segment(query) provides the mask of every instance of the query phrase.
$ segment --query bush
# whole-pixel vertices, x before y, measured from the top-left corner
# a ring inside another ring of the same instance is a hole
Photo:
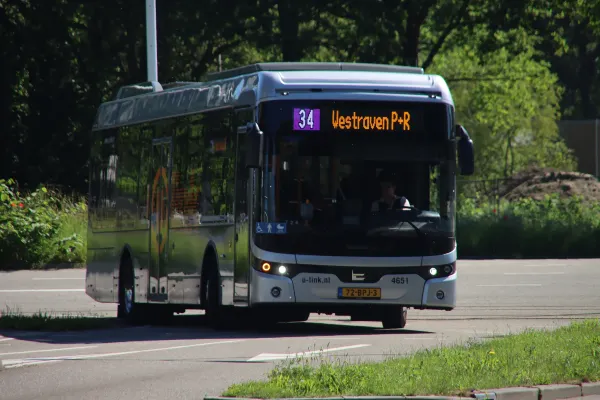
[[[24,194],[17,191],[14,180],[0,180],[0,269],[31,268],[39,267],[52,263],[75,263],[84,262],[85,257],[86,207],[85,203],[68,197],[41,187],[30,193]]]
[[[463,199],[459,202],[460,208],[457,214],[457,238],[460,257],[495,258],[583,258],[600,256],[600,205],[586,202],[576,197],[560,200],[557,195],[548,196],[542,201],[523,199],[511,202],[501,201],[498,206],[488,203],[476,206],[473,199]]]
[[[459,199],[457,214],[457,237],[459,258],[571,258],[600,257],[600,204],[585,203],[581,198],[560,199],[555,195],[546,197],[544,201],[525,199],[511,202],[502,201],[497,204],[465,198]],[[87,208],[85,202],[42,187],[28,194],[18,193],[13,180],[0,180],[0,269],[38,268],[48,264],[69,263],[85,263],[86,250]]]

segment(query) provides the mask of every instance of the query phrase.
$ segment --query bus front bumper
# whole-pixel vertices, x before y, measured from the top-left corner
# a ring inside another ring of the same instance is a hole
[[[424,279],[420,276],[415,274],[392,274],[383,276],[377,283],[342,283],[334,274],[301,273],[292,278],[259,272],[255,270],[251,270],[250,306],[285,305],[294,305],[316,307],[320,305],[339,306],[344,308],[363,305],[374,306],[380,305],[386,307],[394,305],[409,307],[419,309],[428,309],[451,310],[456,307],[456,285],[457,273],[441,278]],[[360,298],[350,298],[341,296],[364,296]],[[367,297],[374,294],[375,298]]]

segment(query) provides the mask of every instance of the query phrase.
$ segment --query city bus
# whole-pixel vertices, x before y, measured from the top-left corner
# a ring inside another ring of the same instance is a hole
[[[91,132],[86,294],[98,302],[115,303],[118,318],[137,323],[150,323],[190,310],[203,310],[212,327],[223,326],[224,321],[243,321],[242,315],[269,322],[306,321],[312,313],[350,317],[354,321],[377,321],[386,329],[404,328],[408,309],[451,311],[456,306],[457,246],[455,234],[456,174],[469,175],[474,171],[473,142],[463,126],[456,124],[453,100],[445,79],[415,67],[352,63],[259,63],[209,74],[205,82],[145,83],[121,87],[113,100],[100,104]]]

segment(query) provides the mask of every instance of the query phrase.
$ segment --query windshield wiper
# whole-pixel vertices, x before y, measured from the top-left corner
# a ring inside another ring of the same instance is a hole
[[[426,238],[427,234],[415,225],[412,220],[423,212],[414,206],[402,206],[400,210],[406,210],[399,213],[399,224],[400,226],[406,222],[415,230],[418,236],[422,238]],[[382,227],[375,228],[369,231],[366,235],[370,236],[376,233],[381,233],[394,231],[393,227],[388,226]]]
[[[406,222],[408,223],[414,228],[418,235],[422,237],[423,238],[427,237],[427,234],[424,232],[413,223],[414,222],[408,221],[403,221],[402,223]]]
[[[419,236],[424,237],[428,235],[424,232],[414,224],[411,220],[413,218],[421,214],[421,210],[420,210],[413,206],[402,206],[401,211],[410,210],[410,214],[412,218],[408,218],[405,220],[400,221],[402,222],[406,222],[410,224],[415,230]]]

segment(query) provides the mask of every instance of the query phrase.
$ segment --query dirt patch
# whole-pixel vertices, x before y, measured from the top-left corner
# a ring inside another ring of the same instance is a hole
[[[537,200],[543,200],[546,195],[557,194],[562,198],[567,198],[577,196],[581,196],[587,202],[600,202],[600,183],[593,175],[576,172],[561,171],[556,169],[548,168],[532,168],[527,170],[520,172],[504,183],[500,189],[499,194],[504,199],[511,201],[523,198],[531,198]]]

